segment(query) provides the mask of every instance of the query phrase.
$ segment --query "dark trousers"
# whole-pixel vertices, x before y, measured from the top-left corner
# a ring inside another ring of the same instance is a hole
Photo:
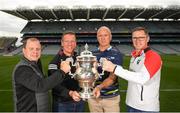
[[[136,109],[132,107],[127,105],[127,112],[140,112],[153,113],[158,113],[158,111],[144,111],[137,109]]]
[[[84,112],[85,110],[84,111],[85,106],[85,102],[81,100],[82,101],[77,102],[73,101],[64,102],[60,102],[54,101],[53,104],[53,112]]]

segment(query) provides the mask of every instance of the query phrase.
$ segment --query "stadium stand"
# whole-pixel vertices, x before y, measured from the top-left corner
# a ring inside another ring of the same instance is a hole
[[[19,46],[21,47],[17,47],[14,51],[8,53],[8,54],[13,55],[23,54],[22,53],[22,46]]]
[[[77,50],[78,52],[82,51],[84,44],[88,42],[91,51],[97,46],[96,33],[97,29],[101,26],[108,26],[112,31],[113,39],[111,43],[121,50],[124,55],[129,55],[132,50],[131,41],[131,30],[136,27],[141,26],[146,27],[149,31],[151,37],[150,44],[154,50],[162,54],[180,54],[180,20],[180,15],[179,11],[180,7],[179,5],[171,5],[164,7],[157,5],[151,5],[147,7],[141,6],[131,6],[127,8],[124,6],[118,5],[114,5],[110,7],[106,7],[101,5],[95,5],[88,8],[86,6],[80,5],[73,6],[71,9],[66,6],[60,5],[50,8],[43,6],[38,6],[34,8],[24,7],[20,7],[16,9],[6,10],[8,9],[2,9],[1,11],[5,12],[18,17],[24,19],[28,21],[27,25],[22,29],[21,33],[23,34],[22,38],[25,39],[31,37],[38,37],[43,45],[43,54],[56,54],[59,49],[59,45],[60,39],[64,31],[72,31],[76,32],[78,39],[78,45]],[[19,53],[18,51],[14,53]]]
[[[178,52],[172,49],[165,45],[159,44],[151,44],[151,48],[152,48],[157,51],[161,54],[178,54]]]
[[[16,50],[15,42],[16,44],[17,38],[13,37],[1,37],[0,40],[0,53],[2,54],[6,54],[14,50],[15,48]]]
[[[125,44],[119,44],[121,45],[116,45],[116,49],[117,47],[121,52],[122,53],[127,56],[129,56],[131,53],[133,49],[132,45],[127,44],[129,45]]]
[[[178,52],[180,52],[180,45],[172,44],[168,44],[167,46],[174,50]]]
[[[163,20],[164,19],[171,19],[178,20],[180,14],[178,13],[180,8],[180,6],[178,5],[170,5],[166,7],[164,7],[157,5],[151,5],[147,7],[141,6],[131,6],[127,8],[125,8],[125,6],[118,5],[114,6],[114,5],[108,8],[104,6],[100,5],[94,5],[89,8],[88,8],[85,6],[74,6],[71,8],[66,7],[68,6],[58,5],[60,6],[56,6],[50,9],[50,8],[43,6],[38,6],[34,8],[26,7],[21,6],[16,9],[12,10],[2,9],[1,11],[11,14],[26,20],[38,20],[36,19],[43,20],[53,20],[70,19],[68,20],[84,19],[89,20],[94,19],[98,19],[102,20],[111,18],[116,20],[123,19],[129,19],[131,20],[140,18],[146,20],[159,19]]]
[[[42,54],[46,54],[49,55],[55,54],[59,51],[60,47],[57,45],[47,45],[49,46],[45,45],[44,45],[42,50]]]

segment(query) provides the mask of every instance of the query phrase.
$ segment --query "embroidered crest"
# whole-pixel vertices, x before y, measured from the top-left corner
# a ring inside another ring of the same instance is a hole
[[[137,62],[137,64],[139,64],[141,60],[142,59],[138,59]]]

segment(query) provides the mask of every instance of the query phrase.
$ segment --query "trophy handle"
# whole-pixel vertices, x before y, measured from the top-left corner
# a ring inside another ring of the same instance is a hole
[[[97,74],[99,78],[103,78],[102,77],[104,74],[104,70],[102,70],[102,72]],[[98,62],[97,66],[101,66],[101,67],[103,66],[99,63]]]
[[[101,57],[99,61],[101,63],[97,63],[99,64],[97,65],[102,67],[103,65],[103,61],[107,58]],[[100,77],[104,75],[104,70],[103,69],[101,73],[99,73],[99,77],[102,78]]]
[[[72,67],[74,67],[72,66],[76,67],[76,61],[74,64],[74,61],[72,57],[68,58],[65,60],[70,62]],[[76,74],[76,72],[74,73],[72,73],[70,69],[69,76],[70,74],[71,78],[74,78]]]
[[[76,74],[74,73],[75,74],[71,73],[71,72],[70,70],[69,75],[72,77],[70,78],[74,78]]]
[[[99,74],[99,78],[100,77],[104,75],[104,71],[103,69],[102,73]]]
[[[69,75],[72,77],[70,78],[75,78],[75,77],[77,73],[75,70],[75,73],[72,73],[70,69]],[[77,68],[77,62],[74,63],[74,65],[71,61],[72,66],[73,66]]]

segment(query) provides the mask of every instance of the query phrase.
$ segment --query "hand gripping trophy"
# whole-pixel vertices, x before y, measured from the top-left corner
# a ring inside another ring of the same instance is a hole
[[[70,71],[70,73],[72,76],[74,78],[78,80],[79,84],[82,89],[82,90],[80,93],[79,91],[81,98],[85,100],[89,98],[93,98],[93,96],[92,92],[95,82],[103,73],[101,74],[98,73],[96,67],[97,69],[97,60],[96,56],[93,56],[92,51],[91,53],[88,49],[88,45],[86,43],[85,48],[86,49],[82,52],[81,52],[80,56],[78,56],[76,57],[76,61],[75,65],[76,67],[76,71],[73,75]]]

